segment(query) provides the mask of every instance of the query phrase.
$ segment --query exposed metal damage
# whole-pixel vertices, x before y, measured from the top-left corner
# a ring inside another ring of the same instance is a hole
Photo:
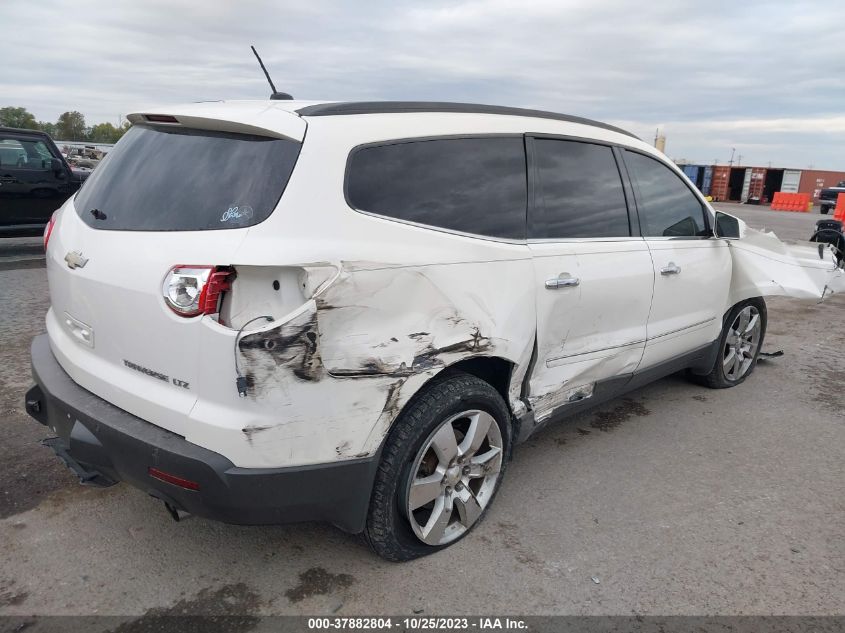
[[[443,356],[447,354],[465,354],[469,357],[492,350],[490,339],[482,335],[480,331],[476,326],[473,330],[471,337],[466,340],[440,347],[434,347],[429,333],[420,333],[406,336],[417,343],[427,342],[425,346],[415,355],[409,366],[403,361],[397,367],[386,364],[381,358],[369,358],[358,369],[348,369],[338,368],[331,371],[332,375],[338,377],[357,377],[378,375],[401,376],[408,376],[432,369],[446,367]],[[398,339],[391,337],[389,341],[377,344],[374,349],[380,349],[389,347],[391,343],[399,343]]]
[[[507,401],[516,417],[531,409],[538,424],[559,407],[591,398],[598,366],[618,364],[615,354],[581,355],[573,367],[574,377],[562,384],[533,383],[533,392],[527,385],[536,335],[533,288],[526,288],[522,298],[501,296],[488,288],[475,294],[454,277],[452,266],[403,267],[377,262],[323,263],[289,269],[298,271],[297,283],[282,284],[279,306],[298,302],[296,309],[244,334],[237,349],[250,389],[250,398],[258,403],[277,403],[279,414],[276,424],[258,423],[245,426],[242,432],[250,443],[261,441],[269,446],[300,438],[309,423],[306,403],[313,397],[326,397],[316,384],[331,379],[334,409],[320,433],[332,435],[332,450],[337,458],[356,458],[376,451],[393,422],[413,394],[437,373],[461,360],[492,356],[509,361],[512,369]],[[829,250],[784,244],[773,235],[744,228],[743,237],[730,243],[733,265],[730,304],[755,296],[783,295],[819,299],[829,292],[843,290],[843,274]],[[513,261],[466,264],[476,269],[477,276],[495,287],[497,265],[513,266]],[[242,297],[238,308],[244,319],[250,315],[250,303]],[[637,370],[635,361],[624,366],[626,375]],[[530,260],[522,266],[526,279],[530,278]],[[500,297],[492,305],[489,297]]]
[[[410,396],[437,372],[460,360],[485,356],[500,356],[514,363],[527,362],[531,349],[514,351],[513,341],[532,341],[534,323],[525,318],[517,332],[506,338],[497,323],[513,321],[515,311],[530,313],[530,305],[515,306],[504,296],[499,306],[487,306],[464,292],[458,281],[450,277],[451,270],[401,268],[380,264],[343,263],[337,266],[339,272],[293,313],[244,333],[238,345],[241,366],[249,385],[249,398],[256,401],[276,400],[288,410],[296,405],[287,406],[281,401],[294,398],[310,384],[332,379],[339,402],[344,399],[342,392],[360,390],[356,385],[361,379],[369,382],[363,398],[356,399],[343,422],[357,439],[335,439],[334,448],[337,457],[354,457],[374,451]],[[258,433],[269,439],[266,424],[244,427],[244,433],[251,443]],[[513,391],[517,409],[523,409],[518,388]],[[372,387],[384,396],[375,402]],[[279,427],[287,424],[280,418]]]
[[[248,383],[252,389],[258,388],[267,381],[278,380],[279,369],[287,369],[298,380],[311,382],[320,380],[325,372],[319,353],[319,335],[317,313],[313,311],[306,311],[287,322],[273,328],[244,336],[239,342],[239,350],[243,355]]]
[[[285,368],[298,380],[315,381],[322,379],[326,373],[335,378],[372,377],[376,376],[403,377],[445,367],[458,358],[494,353],[496,347],[494,338],[485,334],[481,328],[494,322],[490,314],[461,315],[446,293],[438,288],[422,272],[393,268],[383,268],[357,273],[344,264],[340,276],[295,316],[243,336],[239,344],[245,370],[260,394],[261,384],[285,379],[277,370]],[[408,302],[421,304],[414,315],[419,322],[425,322],[427,329],[385,337],[402,320],[408,320],[406,310]],[[399,296],[392,298],[396,310],[388,310],[383,302],[384,295],[399,289],[406,302],[398,303]],[[413,282],[412,288],[400,282]]]

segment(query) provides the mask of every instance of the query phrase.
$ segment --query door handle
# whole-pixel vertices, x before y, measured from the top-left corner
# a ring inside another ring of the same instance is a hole
[[[667,266],[660,269],[661,274],[665,276],[672,275],[676,275],[681,273],[681,268],[674,263],[675,262],[670,262]]]
[[[545,289],[557,289],[567,287],[574,287],[580,285],[580,279],[569,275],[570,274],[565,272],[556,277],[545,281]]]

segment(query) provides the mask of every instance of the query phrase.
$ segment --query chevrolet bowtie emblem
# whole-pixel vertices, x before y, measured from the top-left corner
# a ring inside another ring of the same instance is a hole
[[[68,267],[72,269],[81,268],[85,266],[88,260],[86,257],[84,257],[80,251],[71,251],[66,254],[64,259],[68,266]]]

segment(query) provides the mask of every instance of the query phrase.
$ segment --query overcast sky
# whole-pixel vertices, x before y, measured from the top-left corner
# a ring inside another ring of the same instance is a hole
[[[845,170],[845,26],[842,1],[786,1],[578,0],[359,2],[254,0],[185,2],[180,0],[0,0],[0,105],[26,106],[40,120],[54,121],[64,110],[80,110],[89,124],[117,119],[145,104],[220,99],[266,98],[269,90],[248,46],[257,46],[279,89],[305,99],[348,100],[397,99],[468,101],[549,109],[616,123],[651,141],[658,126],[666,133],[668,155],[698,162],[727,162],[734,146],[745,164]]]

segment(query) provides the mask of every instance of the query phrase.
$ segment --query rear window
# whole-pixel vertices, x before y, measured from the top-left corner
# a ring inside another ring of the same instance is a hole
[[[94,228],[118,230],[174,231],[210,230],[247,227],[261,222],[272,213],[286,186],[300,150],[300,143],[288,140],[212,131],[175,128],[161,128],[141,125],[132,127],[87,180],[75,200],[76,209],[83,221]]]
[[[352,154],[348,165],[347,195],[349,203],[356,209],[406,221],[467,233],[500,238],[525,239],[527,191],[524,147],[522,137],[484,137],[424,140],[361,148]]]

